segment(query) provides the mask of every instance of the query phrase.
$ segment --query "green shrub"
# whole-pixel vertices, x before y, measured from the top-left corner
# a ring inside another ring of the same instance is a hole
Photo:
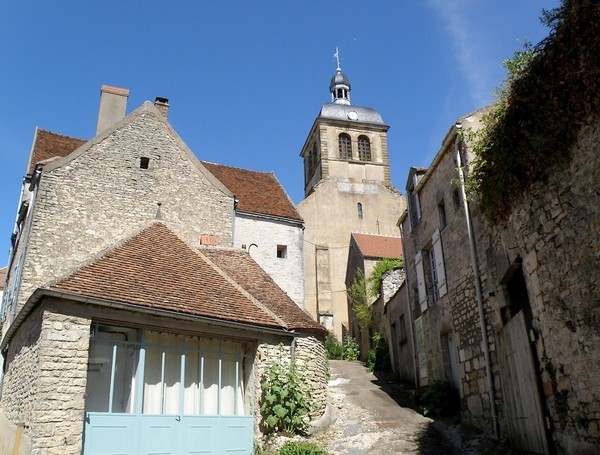
[[[453,387],[451,382],[439,380],[432,383],[421,397],[420,402],[421,407],[425,416],[444,416],[453,414],[460,410],[460,398],[457,390]]]
[[[335,360],[340,360],[344,358],[344,348],[342,344],[337,339],[334,333],[329,332],[326,339],[325,344],[326,354],[328,359]]]
[[[357,360],[359,357],[359,346],[357,340],[348,334],[344,335],[343,348],[343,358],[346,360]]]
[[[303,434],[309,426],[310,401],[311,397],[308,385],[299,372],[294,361],[288,366],[282,364],[280,351],[280,358],[270,364],[261,381],[262,396],[260,409],[263,419],[262,423],[266,434],[272,433]]]
[[[369,354],[367,364],[369,371],[387,371],[391,369],[391,360],[387,341],[381,333],[377,332],[372,338],[373,344],[373,348],[369,350]]]
[[[313,443],[308,442],[296,441],[291,441],[284,444],[279,453],[281,455],[330,455],[330,453]]]

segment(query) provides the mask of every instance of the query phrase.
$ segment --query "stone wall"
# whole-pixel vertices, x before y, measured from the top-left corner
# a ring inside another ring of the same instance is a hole
[[[327,403],[327,379],[328,367],[325,349],[322,341],[312,336],[300,336],[295,339],[294,353],[297,365],[300,373],[308,386],[311,397],[311,420],[316,420],[324,414]],[[254,411],[255,421],[255,435],[260,434],[262,417],[260,411],[260,405],[262,394],[260,383],[272,362],[279,361],[286,367],[290,365],[291,360],[292,346],[290,342],[281,343],[274,340],[260,342],[257,348],[256,361],[254,367],[255,395]]]
[[[152,105],[144,105],[125,119],[112,134],[95,138],[88,149],[59,166],[47,165],[43,173],[33,211],[33,224],[23,271],[23,283],[19,297],[20,306],[37,287],[63,276],[107,248],[139,231],[155,218],[159,202],[162,217],[178,235],[191,244],[198,245],[200,233],[217,235],[220,245],[232,246],[233,198],[217,187],[199,171],[194,157],[185,151],[185,147]],[[149,158],[148,169],[143,169],[140,165],[141,156]]]
[[[268,220],[247,215],[237,215],[235,221],[234,247],[245,245],[253,259],[270,275],[279,287],[285,291],[288,295],[299,307],[304,308],[304,258],[303,229],[301,224],[281,221]],[[277,249],[278,245],[286,246],[286,256],[282,258],[277,258]]]
[[[25,434],[31,438],[32,455],[53,454],[81,454],[82,448],[85,392],[86,384],[90,323],[89,319],[63,315],[48,307],[42,306],[35,311],[18,330],[11,342],[7,359],[7,369],[3,388],[11,393],[2,394],[2,406],[6,416],[10,421],[23,423],[25,427]]]
[[[532,313],[532,327],[537,337],[535,345],[540,364],[543,391],[552,422],[554,437],[560,450],[566,453],[594,453],[600,443],[600,380],[597,373],[600,369],[600,302],[598,290],[600,286],[600,235],[600,206],[598,202],[600,183],[600,121],[584,126],[580,132],[578,142],[571,152],[569,167],[554,173],[547,182],[535,184],[514,207],[508,220],[494,230],[494,246],[498,256],[506,259],[505,265],[498,261],[496,267],[499,275],[512,263],[521,259]]]
[[[470,254],[466,220],[460,190],[455,183],[458,177],[456,171],[455,144],[453,139],[444,145],[419,185],[418,190],[421,217],[411,228],[409,217],[405,218],[403,224],[404,249],[410,296],[414,317],[421,317],[423,324],[428,375],[427,385],[437,380],[449,380],[458,387],[462,402],[463,420],[492,433],[493,423],[491,398],[486,381],[486,365],[484,357],[475,283]],[[439,230],[445,270],[437,270],[439,281],[444,273],[448,292],[435,301],[433,297],[432,271],[429,254],[433,247],[434,233]],[[495,354],[495,341],[492,321],[496,321],[495,310],[485,301],[484,311],[493,372],[498,370]],[[422,312],[419,303],[415,257],[421,251],[428,299],[427,308]],[[474,233],[480,243],[487,235],[480,223],[474,222]],[[484,269],[480,277],[483,290],[488,288],[489,277]],[[498,398],[500,386],[496,384],[494,394]],[[456,359],[453,372],[452,355]],[[464,124],[474,119],[463,119]]]

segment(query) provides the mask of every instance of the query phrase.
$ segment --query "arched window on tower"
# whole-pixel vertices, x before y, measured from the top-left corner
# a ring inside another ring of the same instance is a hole
[[[361,202],[357,203],[358,218],[362,220],[363,218],[363,207]]]
[[[349,135],[345,133],[341,133],[338,138],[339,146],[339,159],[352,159],[351,139]]]
[[[371,156],[371,151],[369,138],[364,135],[358,136],[358,143],[359,159],[362,161],[371,161],[372,157]]]

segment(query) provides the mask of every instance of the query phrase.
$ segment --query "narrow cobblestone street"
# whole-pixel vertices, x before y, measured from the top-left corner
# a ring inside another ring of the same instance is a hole
[[[376,376],[368,372],[360,362],[331,361],[330,399],[333,410],[332,421],[327,431],[317,437],[321,444],[335,455],[376,455],[419,454],[451,454],[460,453],[451,445],[434,429],[432,420],[423,416],[409,407],[407,402],[402,406],[403,396],[399,393],[395,395],[393,389],[383,391]]]

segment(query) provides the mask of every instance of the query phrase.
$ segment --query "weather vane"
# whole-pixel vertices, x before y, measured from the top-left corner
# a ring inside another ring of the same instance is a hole
[[[337,63],[337,70],[341,70],[340,65],[340,59],[338,47],[336,47],[336,51],[334,55],[335,58]]]

